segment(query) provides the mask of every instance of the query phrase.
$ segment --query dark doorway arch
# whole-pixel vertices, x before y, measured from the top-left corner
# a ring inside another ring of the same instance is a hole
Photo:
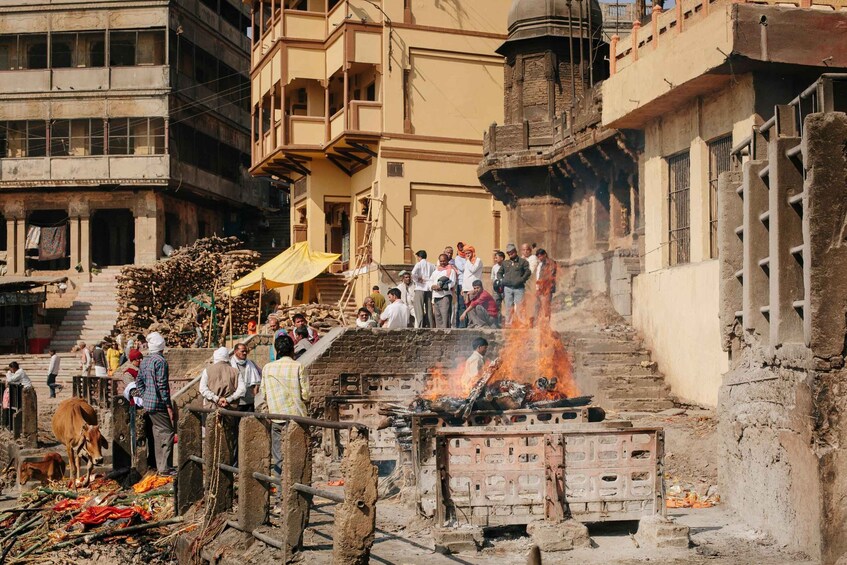
[[[130,209],[110,209],[108,210],[96,210],[91,217],[91,259],[99,267],[104,267],[133,264],[135,255],[135,242],[134,217]]]

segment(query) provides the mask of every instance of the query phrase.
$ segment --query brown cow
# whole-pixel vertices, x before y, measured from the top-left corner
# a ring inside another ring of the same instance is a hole
[[[22,462],[19,475],[19,484],[22,485],[28,482],[32,478],[40,481],[43,486],[52,480],[61,480],[64,476],[66,465],[60,454],[54,452],[50,452],[44,455],[43,461],[33,462]]]
[[[98,425],[97,415],[93,407],[83,400],[78,398],[69,398],[60,403],[52,419],[52,429],[55,437],[66,446],[70,468],[70,473],[74,486],[78,484],[80,468],[80,460],[85,459],[88,463],[87,473],[83,486],[87,486],[90,482],[91,476],[94,466],[103,463],[102,449],[108,449],[108,442],[101,435]]]

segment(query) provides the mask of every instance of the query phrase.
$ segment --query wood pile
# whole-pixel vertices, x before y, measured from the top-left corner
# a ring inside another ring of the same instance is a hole
[[[293,318],[295,314],[301,313],[305,315],[308,321],[308,325],[319,331],[321,336],[333,328],[341,326],[340,317],[340,308],[336,305],[332,305],[312,303],[302,305],[280,308],[276,314],[280,322],[280,327],[288,329],[294,327]]]
[[[232,313],[227,292],[229,284],[258,268],[260,255],[255,252],[242,249],[242,242],[237,238],[210,237],[198,240],[194,244],[175,250],[170,257],[149,266],[126,266],[118,277],[118,330],[125,335],[155,331],[162,333],[170,347],[190,347],[195,341],[195,322],[198,312],[204,309],[188,299],[194,296],[208,305],[210,298],[202,293],[214,293],[219,333],[223,337],[231,314],[233,334],[246,333],[248,319],[257,317],[258,293],[250,292],[232,299]],[[204,338],[208,339],[210,313],[204,310]]]

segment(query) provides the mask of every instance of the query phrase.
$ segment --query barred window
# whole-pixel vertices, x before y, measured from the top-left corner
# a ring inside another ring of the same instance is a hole
[[[670,266],[690,263],[690,155],[688,151],[668,158],[669,172],[669,220],[668,224],[669,262]]]
[[[164,118],[114,118],[109,120],[109,140],[108,151],[110,155],[142,155],[165,154]]]
[[[713,140],[709,144],[709,153],[710,157],[709,166],[710,210],[710,258],[718,258],[718,244],[717,240],[718,226],[718,181],[720,174],[730,170],[732,142],[732,136],[729,134]]]

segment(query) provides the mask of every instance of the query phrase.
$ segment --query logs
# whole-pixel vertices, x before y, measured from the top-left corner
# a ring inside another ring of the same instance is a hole
[[[276,314],[280,322],[280,326],[287,329],[294,327],[293,318],[295,314],[301,313],[305,315],[309,325],[319,331],[322,335],[335,327],[341,326],[340,317],[340,311],[337,305],[318,304],[313,303],[289,307],[284,307],[279,309]]]
[[[126,266],[118,277],[118,299],[119,307],[117,327],[125,336],[157,330],[164,335],[170,347],[189,347],[195,342],[195,322],[198,312],[202,310],[204,338],[208,339],[211,314],[188,298],[195,297],[208,304],[210,299],[204,292],[214,293],[217,310],[217,321],[219,336],[225,336],[224,321],[232,315],[234,334],[246,333],[248,319],[256,316],[258,293],[246,293],[232,300],[232,313],[227,295],[228,285],[257,268],[260,255],[255,252],[241,249],[243,243],[237,238],[211,237],[197,240],[194,244],[175,250],[170,257],[149,266]]]

